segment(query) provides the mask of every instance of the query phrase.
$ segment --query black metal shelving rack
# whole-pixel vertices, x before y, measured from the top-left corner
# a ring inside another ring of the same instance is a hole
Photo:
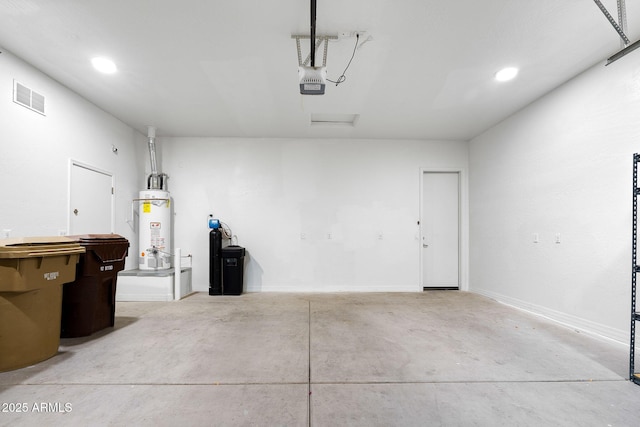
[[[630,336],[630,356],[629,379],[640,386],[640,373],[635,372],[635,342],[636,322],[640,320],[640,314],[636,310],[636,294],[637,274],[640,273],[640,267],[637,262],[638,230],[638,198],[640,195],[640,188],[638,188],[638,165],[640,162],[640,154],[636,153],[633,158],[633,197],[632,204],[633,208],[632,219],[632,264],[631,293],[631,313]]]

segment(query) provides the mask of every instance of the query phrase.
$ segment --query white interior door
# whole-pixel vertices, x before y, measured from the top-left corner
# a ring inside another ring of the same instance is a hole
[[[72,161],[70,166],[69,233],[73,235],[86,234],[104,234],[113,232],[113,175],[108,172],[86,165]]]
[[[423,288],[459,288],[460,284],[460,174],[456,172],[423,172],[422,181],[422,215],[421,222],[422,280]]]

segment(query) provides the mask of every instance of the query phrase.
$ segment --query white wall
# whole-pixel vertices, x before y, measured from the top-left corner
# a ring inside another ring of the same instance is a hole
[[[10,229],[12,237],[44,235],[57,235],[68,227],[68,188],[69,160],[73,159],[110,172],[114,174],[116,183],[115,233],[120,234],[129,239],[131,246],[126,268],[134,268],[137,254],[137,239],[132,228],[126,223],[130,210],[130,202],[142,185],[143,160],[140,154],[145,148],[145,137],[3,49],[0,58],[0,178],[3,182],[0,188],[0,229]],[[13,102],[13,79],[46,96],[46,117]],[[117,155],[112,152],[112,144],[118,148]]]
[[[607,67],[599,64],[470,142],[470,290],[551,317],[567,324],[627,342],[630,317],[632,153],[640,151],[640,55],[633,54]],[[539,233],[539,243],[533,243],[533,233]],[[555,243],[555,234],[560,234],[560,243]]]
[[[193,283],[196,290],[207,290],[209,261],[207,217],[210,213],[229,225],[238,238],[237,243],[247,248],[245,282],[247,291],[419,291],[419,245],[418,236],[420,168],[448,168],[466,171],[468,150],[467,142],[337,140],[191,138],[158,138],[158,148],[162,155],[162,171],[170,176],[169,189],[174,200],[175,218],[175,246],[193,255]],[[464,207],[467,188],[465,180],[463,187]],[[381,231],[384,239],[377,238]]]

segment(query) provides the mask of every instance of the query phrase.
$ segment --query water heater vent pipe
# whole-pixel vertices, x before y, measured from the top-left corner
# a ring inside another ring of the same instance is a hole
[[[156,135],[156,128],[152,126],[148,126],[148,142],[150,158],[151,169],[151,173],[149,177],[148,176],[147,187],[149,189],[154,189],[165,190],[165,182],[166,174],[159,174],[157,168],[155,139]]]

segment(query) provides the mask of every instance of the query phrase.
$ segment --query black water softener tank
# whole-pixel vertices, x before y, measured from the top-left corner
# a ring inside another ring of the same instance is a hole
[[[220,229],[216,228],[210,231],[210,265],[209,278],[210,284],[209,291],[209,295],[222,295],[222,261],[221,257],[222,245],[222,234]]]

